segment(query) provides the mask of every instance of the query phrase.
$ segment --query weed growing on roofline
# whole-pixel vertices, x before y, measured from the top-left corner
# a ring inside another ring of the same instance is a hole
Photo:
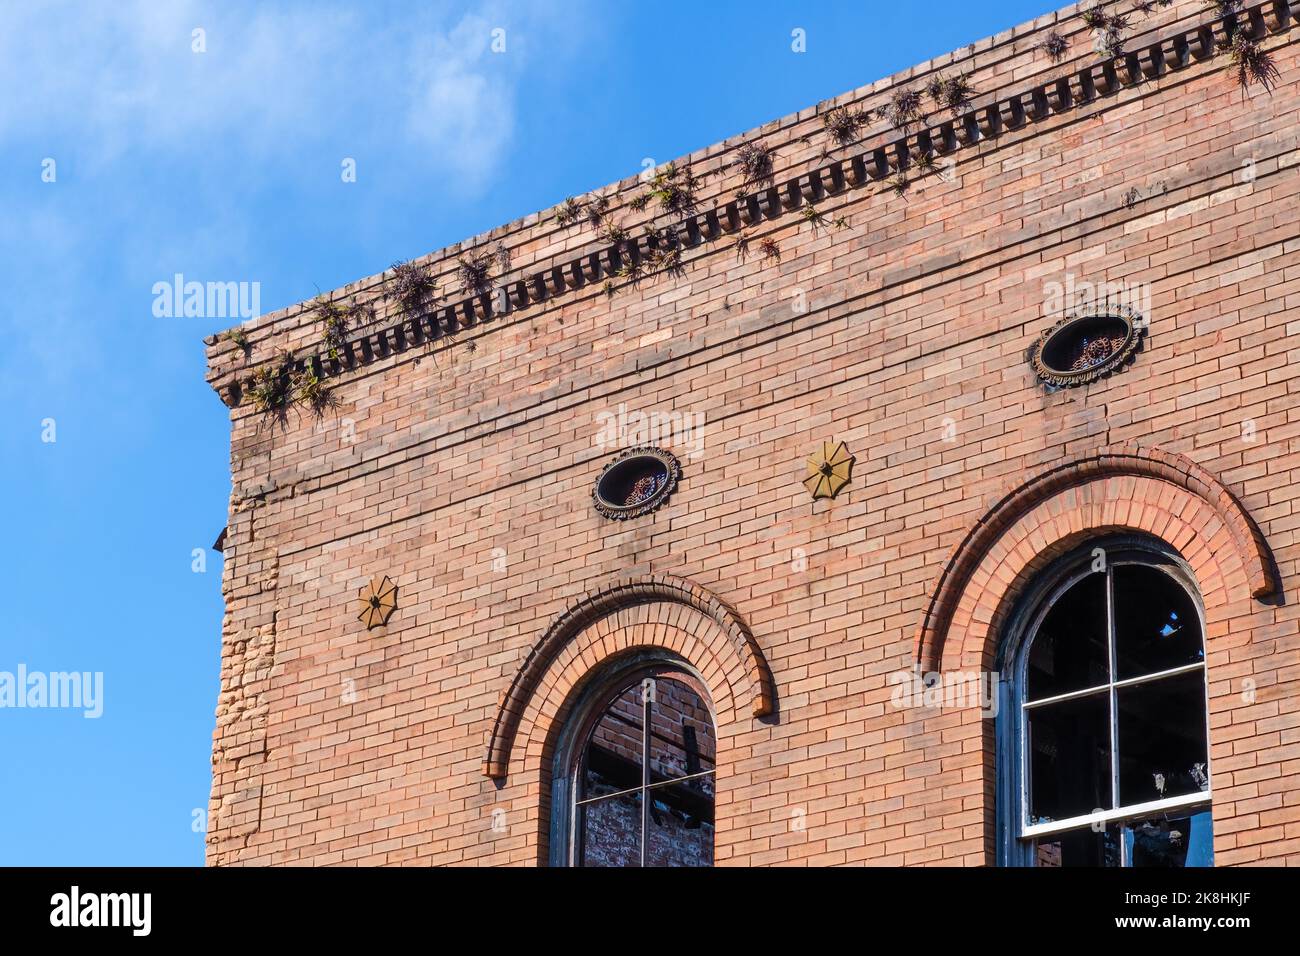
[[[974,93],[968,77],[961,73],[951,77],[937,76],[931,79],[927,87],[927,93],[937,107],[948,110],[953,116],[957,116],[969,103]]]
[[[1220,41],[1218,45],[1219,51],[1227,54],[1238,84],[1245,91],[1252,83],[1259,82],[1267,91],[1280,80],[1280,73],[1270,54],[1241,29],[1233,30],[1230,38]]]
[[[1112,57],[1121,56],[1129,22],[1128,15],[1107,10],[1104,4],[1099,3],[1082,13],[1083,22],[1093,31],[1098,51]]]
[[[838,146],[846,146],[855,141],[861,128],[867,122],[867,115],[864,111],[845,106],[836,108],[829,111],[823,116],[824,129]]]
[[[226,331],[222,337],[226,340],[231,342],[241,349],[246,357],[251,353],[251,344],[245,332],[242,327],[238,326]]]
[[[1068,49],[1068,41],[1059,32],[1053,31],[1048,34],[1041,47],[1053,62],[1060,62],[1064,57]]]
[[[597,227],[597,236],[603,241],[618,246],[628,241],[630,237],[628,230],[615,220],[611,214],[605,214]]]
[[[243,393],[251,402],[255,410],[282,423],[286,420],[288,409],[296,404],[308,408],[318,417],[337,403],[316,362],[308,361],[300,363],[293,353],[280,349],[273,361],[255,370],[244,386]]]
[[[757,185],[771,182],[773,177],[773,159],[776,151],[765,145],[760,143],[748,143],[739,148],[735,164],[740,167],[746,186]]]
[[[322,323],[322,345],[329,357],[337,359],[348,334],[352,328],[353,322],[368,316],[371,311],[368,307],[355,303],[344,305],[321,294],[316,297],[309,308],[317,320]]]
[[[607,218],[610,201],[608,196],[601,194],[589,201],[585,208],[585,214],[588,225],[599,229]]]
[[[288,351],[280,350],[273,361],[255,370],[244,388],[244,394],[251,402],[256,411],[283,420],[292,396],[292,372],[295,361],[294,356]]]
[[[290,375],[293,402],[310,409],[317,417],[321,417],[327,409],[335,406],[338,402],[326,384],[315,362],[308,361]]]
[[[634,211],[643,211],[652,202],[657,203],[662,211],[675,215],[689,215],[697,209],[696,193],[700,182],[689,167],[679,168],[672,162],[656,171],[644,191],[628,204]]]
[[[800,215],[803,220],[810,225],[814,234],[818,234],[824,229],[830,228],[841,229],[847,228],[848,224],[847,220],[842,217],[833,219],[813,203],[808,203],[801,207]]]
[[[750,237],[742,233],[737,235],[734,247],[735,253],[738,261],[743,262],[747,260],[750,249]]]
[[[482,295],[489,290],[494,271],[498,274],[507,271],[510,267],[509,251],[502,245],[498,245],[494,250],[485,249],[475,250],[458,257],[457,276],[462,290],[468,295]]]
[[[563,227],[571,226],[583,216],[583,206],[573,197],[567,197],[559,207],[555,217],[557,224]]]
[[[940,170],[932,151],[917,151],[912,153],[912,160],[918,172],[923,176],[936,173]]]
[[[407,261],[397,261],[392,267],[393,276],[384,297],[396,300],[400,313],[407,318],[417,318],[425,314],[437,301],[439,293],[437,280],[429,266]]]
[[[889,102],[876,110],[877,116],[888,121],[899,130],[909,129],[922,118],[922,98],[920,92],[912,89],[902,89],[894,92]]]

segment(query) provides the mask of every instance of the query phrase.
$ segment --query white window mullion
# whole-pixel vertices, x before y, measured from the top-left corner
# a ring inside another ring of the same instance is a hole
[[[1119,785],[1119,752],[1117,691],[1115,685],[1117,679],[1116,614],[1114,595],[1113,565],[1108,561],[1106,573],[1106,607],[1107,629],[1109,700],[1109,727],[1111,747],[1111,809],[1121,807]],[[1128,866],[1125,844],[1121,834],[1120,846],[1121,866]]]

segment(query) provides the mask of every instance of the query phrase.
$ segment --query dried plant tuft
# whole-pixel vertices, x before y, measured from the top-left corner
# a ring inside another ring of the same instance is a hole
[[[557,224],[562,227],[568,227],[579,221],[583,215],[583,206],[573,197],[568,197],[558,208],[555,219]]]
[[[1124,43],[1129,25],[1129,18],[1124,14],[1108,10],[1103,3],[1098,3],[1083,13],[1082,17],[1084,24],[1093,30],[1097,51],[1111,57],[1122,55]]]
[[[602,218],[597,226],[597,235],[602,241],[615,245],[621,245],[631,237],[627,229],[617,222],[611,214],[606,213]]]
[[[273,415],[280,419],[284,418],[292,394],[290,377],[294,361],[293,355],[286,351],[280,350],[274,361],[255,369],[243,392],[251,401],[254,408],[259,412]]]
[[[467,295],[481,295],[489,291],[494,270],[499,274],[510,269],[510,253],[504,246],[498,245],[494,250],[481,249],[473,251],[458,258],[457,275],[460,286]]]
[[[242,327],[237,326],[226,331],[222,337],[226,340],[231,342],[241,349],[246,357],[251,353],[251,343]]]
[[[281,423],[286,420],[289,408],[296,404],[307,407],[318,416],[338,403],[323,379],[315,362],[311,361],[300,364],[292,352],[280,349],[273,361],[257,369],[246,383],[244,393],[251,401],[255,409]]]
[[[330,358],[336,358],[355,322],[362,320],[372,314],[372,309],[355,302],[345,305],[330,299],[322,293],[311,303],[310,310],[318,321],[322,322],[322,344]]]
[[[946,109],[954,116],[958,115],[969,103],[974,91],[967,76],[961,73],[950,77],[936,76],[927,85],[927,93],[938,108]]]
[[[1059,32],[1053,31],[1048,34],[1041,47],[1053,62],[1060,62],[1065,56],[1068,50],[1068,41]]]
[[[322,417],[326,410],[337,405],[337,400],[325,383],[314,362],[304,362],[302,367],[290,375],[293,400],[298,404],[307,407],[318,417]]]
[[[935,174],[939,172],[939,167],[932,151],[921,151],[913,154],[913,161],[916,169],[922,175]]]
[[[1083,22],[1089,29],[1096,30],[1104,29],[1109,19],[1109,14],[1103,4],[1099,3],[1083,12],[1082,17]]]
[[[689,167],[678,168],[675,163],[670,163],[654,173],[643,192],[628,204],[636,211],[644,210],[653,200],[665,212],[675,215],[689,215],[697,209],[696,191],[700,183]]]
[[[666,242],[660,237],[659,244],[649,249],[644,258],[644,270],[646,274],[665,273],[675,278],[681,277],[684,273],[684,264],[682,258],[682,250],[680,244],[675,242]]]
[[[922,118],[922,98],[920,92],[912,89],[902,89],[894,92],[889,102],[876,111],[878,117],[889,121],[895,128],[902,130],[910,128]]]
[[[607,195],[598,195],[586,205],[585,213],[588,225],[599,229],[607,217],[610,201]]]
[[[1233,31],[1231,38],[1220,42],[1219,50],[1227,54],[1235,72],[1237,81],[1243,90],[1248,89],[1251,83],[1259,83],[1268,91],[1281,79],[1280,73],[1270,54],[1241,29]]]
[[[801,207],[800,214],[801,218],[810,225],[814,234],[819,234],[821,230],[829,228],[842,229],[847,228],[848,224],[847,220],[842,217],[833,219],[813,203],[808,203]]]
[[[773,175],[773,158],[776,152],[766,145],[759,143],[746,143],[737,152],[736,164],[740,167],[747,185],[767,183],[771,182]]]
[[[437,280],[429,266],[407,261],[398,261],[391,266],[393,276],[384,297],[396,300],[401,314],[409,318],[417,318],[425,314],[436,303],[439,293]]]
[[[825,114],[823,120],[824,128],[838,146],[845,146],[854,142],[861,128],[867,122],[867,114],[861,110],[845,106],[832,109]]]

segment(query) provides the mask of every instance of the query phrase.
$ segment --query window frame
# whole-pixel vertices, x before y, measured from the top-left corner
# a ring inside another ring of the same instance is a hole
[[[697,669],[678,656],[659,649],[645,648],[621,656],[606,665],[579,693],[569,711],[552,759],[548,865],[555,867],[580,867],[581,838],[577,832],[579,781],[588,738],[615,696],[645,678],[669,678],[676,674],[689,677],[697,684],[700,697],[707,709],[716,741],[718,724],[716,712],[707,683]],[[646,791],[708,776],[714,779],[714,802],[716,808],[717,764],[710,770],[654,784],[646,781],[648,771],[647,754],[642,754],[643,783],[620,793]],[[643,799],[642,814],[643,826],[648,807]],[[644,861],[645,847],[643,838],[640,857]],[[608,793],[602,799],[616,796]]]
[[[997,863],[1004,866],[1033,866],[1035,843],[1045,837],[1183,810],[1190,816],[1213,808],[1213,785],[1208,688],[1208,654],[1204,604],[1193,572],[1179,554],[1162,542],[1145,536],[1117,535],[1090,540],[1042,569],[1013,611],[998,662],[1000,696],[996,729]],[[1042,705],[1106,692],[1111,740],[1111,803],[1119,804],[1117,690],[1199,670],[1202,674],[1203,708],[1205,723],[1207,789],[1199,792],[1033,824],[1029,818],[1030,757],[1026,711]],[[1195,610],[1202,641],[1202,660],[1131,678],[1117,679],[1113,568],[1125,565],[1144,565],[1166,573],[1187,593]],[[1043,621],[1061,595],[1091,574],[1096,549],[1106,554],[1108,682],[1030,702],[1026,701],[1028,653]],[[1128,863],[1127,841],[1121,841],[1121,858]]]

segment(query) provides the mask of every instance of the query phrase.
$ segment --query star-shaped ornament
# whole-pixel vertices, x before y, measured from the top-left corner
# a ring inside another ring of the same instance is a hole
[[[834,498],[850,479],[855,458],[848,450],[844,442],[835,443],[823,443],[821,450],[807,458],[807,477],[802,481],[815,500],[822,498]]]
[[[365,624],[368,630],[385,624],[396,608],[396,587],[386,575],[381,578],[377,577],[360,590],[359,597],[361,609],[358,619]]]

